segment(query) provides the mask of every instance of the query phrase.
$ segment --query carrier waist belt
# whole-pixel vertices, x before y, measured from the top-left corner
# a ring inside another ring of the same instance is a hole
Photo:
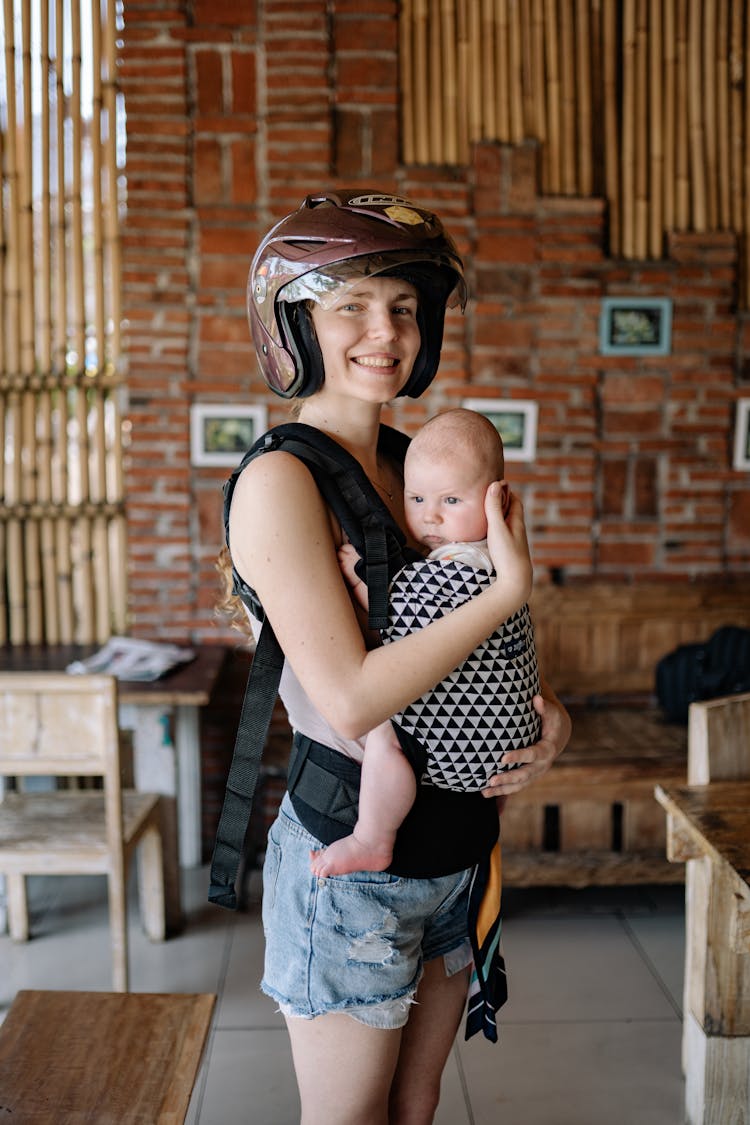
[[[360,768],[357,763],[338,752],[297,732],[294,737],[289,767],[288,786],[291,795],[340,827],[338,838],[349,835],[357,819],[360,778]]]
[[[457,793],[433,787],[419,786],[414,804],[399,830],[389,873],[409,878],[431,878],[449,874],[471,867],[490,851],[498,837],[499,829],[496,802],[475,793]],[[335,750],[296,732],[289,767],[288,788],[294,809],[304,827],[325,845],[350,834],[357,818],[360,777],[360,765]]]

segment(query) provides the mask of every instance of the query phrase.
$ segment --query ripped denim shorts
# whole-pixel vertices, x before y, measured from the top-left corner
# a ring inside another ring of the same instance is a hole
[[[311,1017],[341,1011],[370,1026],[389,1029],[405,1025],[425,961],[442,956],[449,976],[472,963],[467,927],[467,906],[471,870],[432,879],[407,879],[380,872],[362,872],[318,879],[310,872],[310,850],[323,846],[298,821],[287,794],[270,832],[264,868],[263,921],[266,942],[265,967],[261,990],[277,1001],[284,1016]]]

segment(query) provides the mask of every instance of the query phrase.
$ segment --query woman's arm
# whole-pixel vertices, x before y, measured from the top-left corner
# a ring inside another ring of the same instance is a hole
[[[507,764],[521,763],[518,769],[496,775],[491,780],[490,786],[483,791],[486,797],[507,797],[520,790],[546,772],[565,748],[570,737],[572,726],[568,713],[549,684],[542,679],[541,694],[534,697],[534,706],[541,718],[542,726],[540,739],[534,746],[506,753],[503,760]]]
[[[460,664],[486,637],[527,600],[531,585],[531,568],[520,502],[516,499],[507,522],[502,517],[502,497],[499,488],[490,488],[487,501],[488,537],[499,579],[485,591],[429,626],[386,646],[368,651],[338,564],[333,521],[307,468],[293,456],[277,450],[250,463],[237,482],[230,515],[230,538],[234,565],[258,594],[284,652],[302,686],[318,710],[343,737],[358,738],[424,693]]]

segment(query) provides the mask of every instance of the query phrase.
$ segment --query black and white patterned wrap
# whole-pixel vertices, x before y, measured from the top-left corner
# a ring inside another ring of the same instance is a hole
[[[427,753],[428,765],[421,783],[463,792],[481,791],[491,776],[513,767],[503,765],[504,752],[532,745],[538,741],[541,725],[531,699],[539,690],[539,676],[530,615],[526,604],[475,650],[460,667],[393,719],[415,738]],[[430,623],[482,591],[494,581],[494,577],[459,562],[424,560],[409,564],[396,574],[390,587],[389,626],[381,634],[385,643],[406,635]]]

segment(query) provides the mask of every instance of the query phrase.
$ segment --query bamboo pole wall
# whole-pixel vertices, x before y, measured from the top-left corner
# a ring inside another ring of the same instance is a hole
[[[98,644],[126,628],[125,520],[122,470],[119,276],[120,266],[117,218],[116,0],[2,0],[0,19],[0,169],[2,177],[0,216],[0,428],[4,451],[0,463],[0,644]]]
[[[547,194],[604,195],[609,205],[610,256],[654,260],[663,255],[665,231],[734,230],[740,238],[743,305],[750,308],[750,114],[750,15],[747,0],[403,0],[401,11],[403,158],[406,163],[469,163],[471,144],[487,139],[515,145],[526,138],[539,142],[540,191]]]

